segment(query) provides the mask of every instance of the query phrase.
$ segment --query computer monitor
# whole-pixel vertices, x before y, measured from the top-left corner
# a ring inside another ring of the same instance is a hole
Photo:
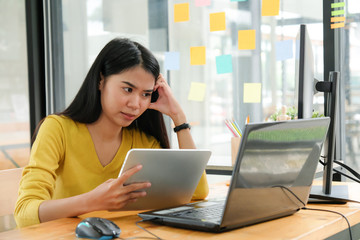
[[[301,24],[298,36],[297,37],[297,45],[296,74],[298,118],[311,118],[313,114],[313,104],[314,94],[318,92],[324,92],[324,115],[329,116],[331,120],[327,137],[323,146],[322,156],[324,164],[323,173],[323,182],[322,186],[313,186],[310,196],[310,201],[317,202],[317,201],[333,203],[341,203],[351,201],[348,197],[347,187],[343,186],[332,186],[333,174],[333,165],[335,158],[335,140],[338,112],[339,83],[340,73],[338,72],[330,72],[328,81],[319,81],[314,78],[314,59],[311,40],[305,24]]]
[[[311,118],[313,114],[313,95],[316,93],[314,83],[315,85],[314,76],[314,58],[313,54],[311,41],[305,24],[301,24],[299,32],[296,38],[296,48],[297,46],[296,53],[295,76],[296,76],[297,102],[297,107],[298,115],[297,115],[299,119],[306,118]]]

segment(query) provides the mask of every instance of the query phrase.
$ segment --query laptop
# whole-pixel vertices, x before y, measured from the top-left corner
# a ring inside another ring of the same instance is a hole
[[[294,120],[278,122],[274,122],[247,124],[242,138],[227,195],[225,199],[212,199],[191,203],[176,207],[144,212],[138,214],[142,219],[166,225],[210,232],[221,232],[261,222],[290,215],[301,209],[308,200],[311,187],[320,155],[323,143],[326,137],[330,121],[328,117],[322,118]]]
[[[136,202],[130,203],[119,210],[142,210],[176,206],[182,204],[189,203],[209,160],[211,154],[211,150],[201,149],[131,149],[127,154],[123,165],[120,171],[119,176],[124,172],[138,164],[143,166],[141,170],[129,178],[124,184],[149,181],[151,183],[151,187],[145,190],[147,194],[145,197],[138,198]]]

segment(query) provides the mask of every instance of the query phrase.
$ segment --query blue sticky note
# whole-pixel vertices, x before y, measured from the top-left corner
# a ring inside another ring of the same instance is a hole
[[[180,62],[180,53],[178,52],[165,52],[165,57],[164,66],[166,70],[179,70]]]
[[[293,58],[293,40],[283,40],[285,41],[280,41],[276,42],[276,59],[277,61],[281,61]]]
[[[296,40],[296,43],[295,48],[296,46],[295,53],[295,58],[297,61],[300,57],[300,40]]]
[[[216,57],[216,65],[217,73],[219,74],[228,73],[232,73],[233,69],[232,68],[232,56],[230,55],[221,55]]]

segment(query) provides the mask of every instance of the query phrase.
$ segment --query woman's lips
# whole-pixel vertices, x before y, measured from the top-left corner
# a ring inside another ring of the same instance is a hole
[[[122,112],[122,115],[128,120],[134,120],[136,117],[136,115],[126,113]]]

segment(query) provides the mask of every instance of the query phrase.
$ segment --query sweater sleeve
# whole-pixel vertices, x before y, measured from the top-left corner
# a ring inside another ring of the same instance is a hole
[[[206,198],[209,192],[208,182],[207,181],[206,173],[205,170],[201,177],[197,187],[192,197],[192,200],[202,200]]]
[[[60,163],[64,156],[64,132],[60,123],[56,117],[49,116],[45,119],[40,128],[35,141],[32,147],[28,166],[25,167],[22,174],[22,178],[20,182],[19,192],[14,214],[16,222],[18,227],[22,227],[35,224],[40,223],[38,210],[41,203],[45,200],[51,199],[54,191],[56,176],[56,171],[58,168]]]

